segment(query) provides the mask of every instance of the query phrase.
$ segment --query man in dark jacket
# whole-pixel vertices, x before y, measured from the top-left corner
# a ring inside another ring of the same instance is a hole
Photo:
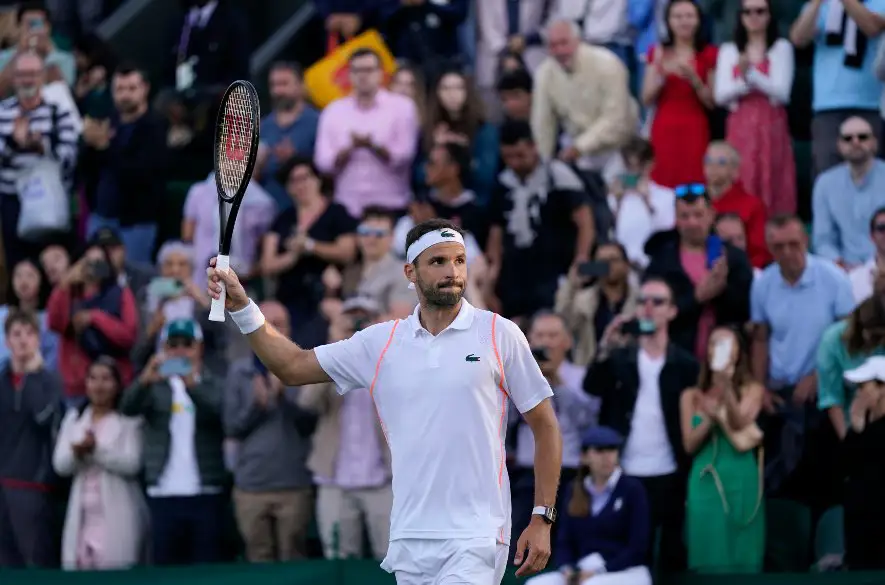
[[[46,369],[39,351],[40,330],[36,315],[12,309],[5,322],[4,328],[11,359],[0,367],[0,568],[57,567],[59,546],[57,518],[55,512],[56,503],[51,494],[57,479],[52,470],[52,457],[54,433],[62,414],[62,383],[57,374]]]
[[[645,250],[650,260],[645,275],[658,277],[667,282],[672,290],[677,313],[670,326],[670,336],[674,343],[692,352],[700,359],[705,357],[708,336],[715,326],[731,325],[741,327],[749,321],[749,297],[753,276],[752,268],[745,253],[711,235],[715,214],[709,198],[703,190],[676,197],[676,230],[656,234],[647,242]]]
[[[613,428],[627,438],[620,459],[625,473],[641,480],[649,496],[653,528],[661,531],[660,556],[663,571],[678,572],[685,569],[686,553],[683,541],[686,488],[686,473],[691,463],[683,447],[679,409],[681,392],[697,383],[699,366],[692,354],[671,341],[667,328],[677,315],[672,288],[660,278],[654,277],[645,281],[640,290],[637,319],[629,322],[622,316],[616,317],[603,334],[596,362],[590,365],[584,381],[584,391],[601,398],[599,424]],[[649,549],[649,564],[653,551]]]

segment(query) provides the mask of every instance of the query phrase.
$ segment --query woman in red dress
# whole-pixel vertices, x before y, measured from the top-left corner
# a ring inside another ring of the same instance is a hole
[[[656,155],[656,162],[650,178],[656,183],[670,188],[683,184],[704,182],[703,159],[710,137],[708,111],[714,106],[712,89],[717,53],[715,46],[707,44],[701,26],[702,16],[699,8],[690,0],[673,0],[668,4],[665,15],[668,34],[666,41],[648,51],[646,69],[641,96],[645,107],[655,108],[651,128],[650,139]]]
[[[727,140],[741,155],[740,177],[746,189],[761,198],[772,215],[796,212],[796,174],[786,106],[790,99],[795,67],[792,44],[778,36],[776,20],[772,14],[769,0],[743,0],[740,17],[736,26],[733,43],[724,43],[720,49],[717,62],[714,97],[717,104],[731,109],[727,122]]]

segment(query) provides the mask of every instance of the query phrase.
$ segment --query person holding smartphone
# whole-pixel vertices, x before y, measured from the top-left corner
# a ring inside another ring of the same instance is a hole
[[[203,333],[198,324],[189,318],[168,322],[162,333],[163,347],[150,360],[140,375],[122,394],[119,411],[126,416],[143,416],[145,421],[143,461],[153,536],[153,559],[157,565],[208,563],[221,560],[221,538],[226,510],[222,490],[226,477],[222,446],[224,438],[222,415],[223,381],[215,378],[203,365]]]

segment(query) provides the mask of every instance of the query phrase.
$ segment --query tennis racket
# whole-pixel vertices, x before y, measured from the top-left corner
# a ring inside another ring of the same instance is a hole
[[[217,118],[214,151],[214,171],[219,203],[219,252],[216,263],[216,270],[228,270],[230,266],[230,251],[236,217],[250,180],[256,160],[259,143],[260,109],[257,92],[251,83],[239,80],[232,83],[223,96]],[[224,283],[220,283],[222,288],[219,299],[212,299],[209,320],[217,322],[224,322],[226,292]]]

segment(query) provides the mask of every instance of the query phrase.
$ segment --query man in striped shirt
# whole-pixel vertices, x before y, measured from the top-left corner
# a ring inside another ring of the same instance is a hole
[[[18,236],[17,225],[21,209],[17,188],[17,179],[42,160],[51,160],[59,164],[62,184],[67,192],[71,193],[74,167],[76,163],[79,135],[70,112],[44,101],[41,94],[44,78],[44,62],[37,53],[27,52],[16,55],[13,73],[15,96],[0,102],[0,224],[7,265],[11,269],[17,261],[35,251],[35,243],[22,241]]]

